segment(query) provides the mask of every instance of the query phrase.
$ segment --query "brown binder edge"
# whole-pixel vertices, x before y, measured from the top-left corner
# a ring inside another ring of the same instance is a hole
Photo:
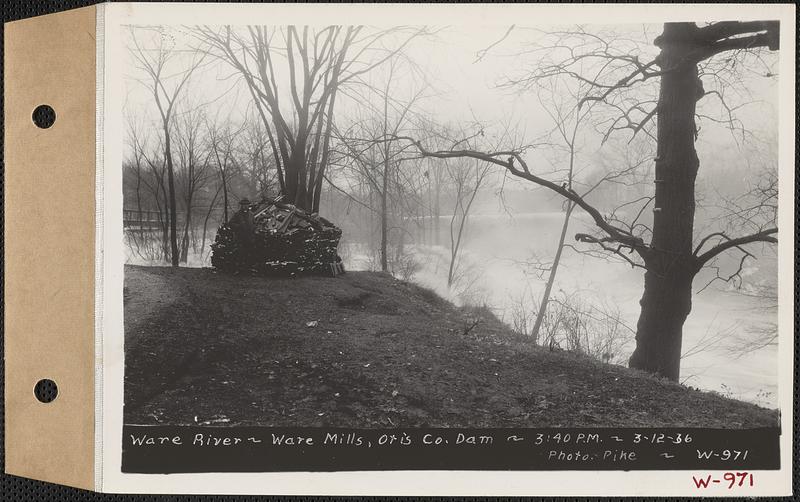
[[[5,27],[5,265],[4,269],[5,403],[5,471],[10,474],[91,490],[95,489],[95,253],[96,65],[97,7],[93,6],[9,23]],[[40,403],[33,394],[34,386],[43,377],[56,381],[59,396],[51,403]],[[56,111],[56,121],[49,129],[39,129],[30,118],[34,108],[41,104],[48,104]]]

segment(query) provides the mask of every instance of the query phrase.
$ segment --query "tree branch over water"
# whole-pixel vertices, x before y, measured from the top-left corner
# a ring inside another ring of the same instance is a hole
[[[466,157],[481,160],[502,167],[515,176],[532,182],[555,192],[579,206],[591,216],[597,226],[607,234],[610,241],[616,242],[637,252],[643,257],[648,253],[648,247],[642,239],[623,229],[610,224],[602,215],[599,210],[590,204],[580,195],[569,187],[563,186],[534,174],[523,158],[521,150],[505,150],[489,152],[483,152],[465,149],[457,149],[430,151],[424,147],[420,141],[408,136],[394,136],[386,139],[386,141],[406,140],[415,146],[421,156],[445,159],[452,158],[462,158]]]
[[[702,266],[716,256],[725,251],[732,248],[736,248],[743,245],[756,242],[777,243],[777,237],[773,235],[778,233],[778,227],[771,228],[752,234],[735,238],[730,238],[722,232],[711,234],[702,240],[695,250],[695,254],[697,257],[698,266]],[[716,236],[720,237],[724,241],[700,255],[696,255],[707,241]]]

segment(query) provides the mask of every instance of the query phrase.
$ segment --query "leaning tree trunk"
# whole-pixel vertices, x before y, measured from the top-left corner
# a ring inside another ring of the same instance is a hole
[[[186,201],[187,206],[186,210],[184,230],[182,240],[180,254],[180,261],[184,263],[188,263],[188,255],[190,235],[191,220],[191,216],[192,198],[188,197]]]
[[[644,293],[640,302],[641,314],[637,325],[636,348],[629,361],[630,367],[644,370],[677,381],[680,375],[680,362],[683,323],[691,310],[692,280],[696,271],[695,260],[692,254],[693,221],[695,210],[695,180],[699,164],[694,144],[696,138],[695,105],[702,92],[696,64],[687,58],[697,48],[694,44],[697,27],[692,23],[665,23],[663,34],[655,42],[661,49],[657,64],[666,72],[661,78],[658,108],[657,156],[655,160],[655,192],[653,232],[651,250],[645,258],[646,269]]]
[[[572,212],[575,208],[574,204],[570,202],[567,207],[555,256],[549,272],[548,278],[539,306],[534,326],[531,332],[535,344],[539,342],[539,332],[545,316],[554,283],[563,251]]]

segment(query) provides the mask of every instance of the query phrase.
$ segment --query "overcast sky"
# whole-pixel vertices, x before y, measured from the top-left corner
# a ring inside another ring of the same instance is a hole
[[[487,131],[495,131],[503,124],[512,124],[525,142],[532,142],[552,128],[552,120],[542,111],[535,93],[497,87],[505,78],[517,76],[536,67],[541,54],[526,52],[540,35],[537,30],[550,31],[556,27],[516,28],[508,34],[509,26],[487,26],[478,27],[448,27],[432,28],[436,35],[416,39],[404,52],[419,68],[430,88],[417,108],[420,112],[442,123],[468,123],[476,120],[488,126]],[[252,105],[250,96],[236,72],[224,62],[209,57],[189,83],[184,104],[205,104],[208,116],[238,120]],[[752,103],[736,110],[736,117],[766,140],[777,141],[777,77],[765,78],[760,63],[742,74],[742,84],[725,95],[734,106],[751,101]],[[729,129],[704,119],[701,123],[701,134],[697,145],[702,164],[711,164],[710,168],[701,171],[700,177],[715,173],[723,163],[733,176],[746,175],[746,163],[741,160],[753,154],[751,146],[734,140]],[[122,55],[126,62],[126,113],[135,115],[141,123],[155,125],[158,117],[150,92],[137,80],[145,76],[136,68],[129,51]],[[182,51],[169,67],[178,73],[194,55],[189,51],[200,44],[189,28],[182,26],[162,27],[166,46]],[[650,40],[661,31],[658,25],[627,25],[610,27],[584,27],[589,31],[610,29],[641,42],[645,58],[658,53]],[[392,90],[401,101],[421,85],[421,77],[406,70],[393,78]],[[337,121],[346,121],[357,101],[343,97],[337,100]],[[714,96],[709,96],[700,101],[701,109],[715,116],[725,113]],[[371,84],[383,85],[386,77],[385,71],[379,70],[368,76]],[[142,31],[141,39],[145,45],[153,42],[152,35]],[[714,89],[714,82],[705,78],[706,90]],[[621,139],[626,141],[631,132],[623,131]],[[476,57],[486,48],[491,48],[480,58]]]

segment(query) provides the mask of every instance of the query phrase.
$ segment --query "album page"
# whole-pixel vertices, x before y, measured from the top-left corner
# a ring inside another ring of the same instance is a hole
[[[98,9],[99,175],[96,285],[100,395],[97,489],[111,492],[369,495],[732,496],[790,495],[791,487],[793,365],[794,7],[786,5],[108,4]]]

